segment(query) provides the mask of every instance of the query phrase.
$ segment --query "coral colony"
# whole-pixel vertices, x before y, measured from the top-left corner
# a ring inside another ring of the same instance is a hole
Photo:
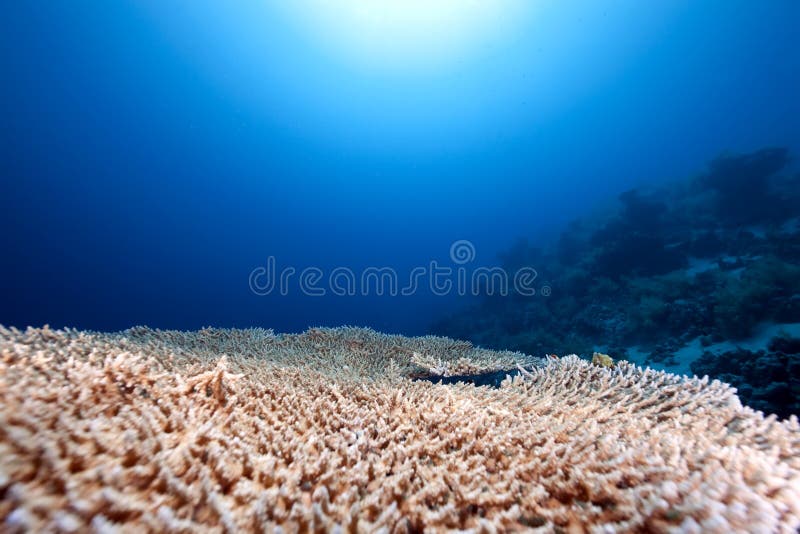
[[[464,529],[474,532],[538,531],[543,532],[793,532],[800,524],[800,427],[795,417],[782,421],[742,405],[729,384],[641,368],[597,353],[594,364],[573,356],[534,358],[519,353],[490,351],[440,337],[404,338],[356,328],[312,329],[298,335],[276,335],[267,330],[164,331],[136,328],[114,334],[45,329],[0,329],[0,516],[4,531],[98,532],[413,532]],[[509,371],[498,388],[438,383],[439,377],[497,372]]]

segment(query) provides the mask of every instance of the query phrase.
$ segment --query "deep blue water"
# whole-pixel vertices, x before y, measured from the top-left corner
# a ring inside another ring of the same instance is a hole
[[[146,324],[154,327],[192,329],[204,326],[263,326],[291,332],[312,325],[363,325],[386,331],[420,335],[443,316],[477,300],[450,290],[444,297],[424,288],[404,296],[307,296],[291,283],[287,294],[256,295],[249,286],[250,274],[273,256],[278,269],[316,267],[326,276],[339,266],[360,274],[368,267],[389,267],[405,281],[416,266],[454,266],[449,249],[456,240],[469,240],[477,254],[468,267],[499,264],[498,256],[520,237],[546,243],[576,216],[602,209],[628,188],[690,177],[723,151],[747,153],[769,146],[787,147],[795,159],[800,152],[800,52],[797,42],[800,4],[796,1],[548,3],[491,0],[481,3],[374,2],[368,9],[351,0],[335,10],[318,2],[70,1],[5,2],[0,5],[1,118],[0,141],[0,324],[20,326],[45,324],[103,330]]]

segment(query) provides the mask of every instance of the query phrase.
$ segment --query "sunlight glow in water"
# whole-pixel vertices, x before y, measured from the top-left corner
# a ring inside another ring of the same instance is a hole
[[[446,67],[448,63],[458,62],[492,43],[493,39],[506,36],[536,2],[519,0],[298,0],[285,3],[290,14],[329,51],[363,67],[407,71]]]

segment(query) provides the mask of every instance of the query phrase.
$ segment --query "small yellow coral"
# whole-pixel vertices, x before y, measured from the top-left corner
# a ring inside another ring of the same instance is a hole
[[[594,351],[592,359],[592,364],[603,367],[610,368],[614,366],[614,361],[609,355],[601,353],[595,352]]]

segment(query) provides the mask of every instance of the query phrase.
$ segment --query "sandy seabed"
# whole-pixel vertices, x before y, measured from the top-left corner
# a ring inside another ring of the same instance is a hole
[[[465,529],[476,532],[536,530],[542,532],[795,532],[800,525],[800,427],[796,418],[779,421],[741,405],[733,389],[723,383],[642,369],[621,361],[609,369],[572,357],[545,360],[516,353],[487,351],[448,338],[405,338],[357,328],[313,329],[297,335],[278,335],[263,329],[183,332],[133,328],[116,334],[43,329],[16,330],[0,327],[0,530],[72,532],[414,532]],[[437,384],[415,378],[433,375],[445,376],[521,369],[498,388]]]

